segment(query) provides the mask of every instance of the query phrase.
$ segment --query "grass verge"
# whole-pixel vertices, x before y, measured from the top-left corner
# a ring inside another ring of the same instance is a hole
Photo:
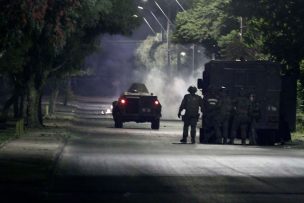
[[[18,136],[17,137],[15,130],[16,132],[15,128],[10,129],[9,127],[9,129],[1,130],[0,131],[0,147],[5,143],[10,140],[12,139],[16,139]]]

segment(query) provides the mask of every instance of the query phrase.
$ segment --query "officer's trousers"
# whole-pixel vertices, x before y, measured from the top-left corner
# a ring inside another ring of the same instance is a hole
[[[226,118],[225,116],[222,122],[222,130],[223,144],[227,144],[228,136],[229,132],[229,128],[230,118],[228,115]]]
[[[196,127],[198,119],[196,117],[194,118],[185,118],[184,120],[183,135],[183,139],[187,139],[188,136],[189,126],[191,126],[191,137],[194,141],[196,134]]]
[[[220,120],[216,117],[211,116],[209,117],[205,117],[204,120],[203,124],[204,126],[204,143],[212,143],[219,144],[220,142],[221,137],[220,124]]]
[[[257,144],[257,140],[256,127],[256,121],[255,119],[251,119],[250,125],[249,138],[249,142],[251,145],[255,145]]]
[[[232,125],[231,136],[231,141],[233,145],[234,140],[236,137],[237,132],[238,128],[240,128],[241,134],[242,144],[246,144],[245,143],[247,136],[247,131],[249,120],[249,118],[247,116],[243,115],[236,115],[233,119]]]

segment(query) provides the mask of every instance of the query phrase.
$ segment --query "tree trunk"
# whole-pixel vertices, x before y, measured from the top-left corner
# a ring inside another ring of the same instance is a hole
[[[42,94],[39,94],[38,109],[38,117],[40,125],[44,126],[43,125],[43,120],[42,105]]]
[[[42,127],[39,117],[39,113],[38,109],[40,108],[40,95],[39,91],[35,88],[35,85],[34,80],[32,80],[28,83],[27,102],[27,124],[29,128],[33,128]]]
[[[19,117],[22,118],[23,118],[25,114],[24,113],[24,95],[23,93],[20,97],[19,110]]]
[[[6,120],[8,117],[9,110],[12,104],[14,104],[15,101],[18,97],[16,93],[14,93],[5,103],[2,110],[2,116],[1,114],[2,119]]]
[[[19,106],[20,96],[17,96],[15,100],[14,101],[14,118],[18,118],[20,113]]]
[[[55,112],[56,108],[56,104],[59,92],[59,91],[58,87],[55,87],[52,92],[50,96],[49,105],[49,111],[50,115],[53,115]]]
[[[69,100],[71,99],[72,95],[71,83],[71,79],[69,78],[67,78],[65,82],[64,98],[64,106],[67,106]]]

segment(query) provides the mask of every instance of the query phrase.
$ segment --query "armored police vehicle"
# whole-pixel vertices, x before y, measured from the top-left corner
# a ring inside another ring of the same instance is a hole
[[[113,107],[112,113],[116,128],[122,128],[124,122],[128,122],[133,121],[138,123],[145,122],[151,122],[151,129],[159,129],[160,125],[161,109],[162,107],[157,97],[153,95],[154,94],[149,92],[145,85],[141,83],[133,83],[130,88],[119,97],[118,101],[115,101],[112,103]]]
[[[296,84],[294,79],[292,76],[282,75],[280,64],[267,61],[212,61],[204,65],[205,69],[203,73],[203,78],[198,80],[198,88],[202,90],[203,94],[207,92],[209,88],[219,87],[225,87],[230,98],[236,98],[240,90],[240,89],[245,90],[248,96],[253,93],[256,97],[256,101],[259,101],[261,115],[256,124],[257,143],[261,145],[272,145],[277,142],[282,142],[290,140],[290,128],[292,131],[295,127],[296,109],[296,94],[294,85]],[[200,141],[203,141],[204,131],[204,122],[200,131]]]

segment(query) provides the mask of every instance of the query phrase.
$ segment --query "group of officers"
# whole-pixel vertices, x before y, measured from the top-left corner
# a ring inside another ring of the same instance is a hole
[[[245,146],[247,137],[249,137],[249,144],[253,145],[257,145],[257,138],[255,129],[256,127],[256,123],[261,115],[259,103],[256,101],[254,93],[247,95],[244,89],[240,87],[238,94],[235,98],[231,98],[226,87],[209,87],[207,92],[204,92],[203,98],[196,94],[197,88],[191,85],[188,89],[189,94],[186,94],[183,99],[179,108],[178,114],[178,118],[182,117],[184,123],[183,132],[183,136],[180,142],[183,143],[187,143],[187,141],[189,126],[191,126],[191,143],[195,144],[197,122],[200,116],[199,112],[199,108],[202,114],[203,126],[203,143],[230,144],[234,144],[238,132],[240,132],[241,138],[241,143]],[[182,116],[181,114],[184,109],[184,113]]]

